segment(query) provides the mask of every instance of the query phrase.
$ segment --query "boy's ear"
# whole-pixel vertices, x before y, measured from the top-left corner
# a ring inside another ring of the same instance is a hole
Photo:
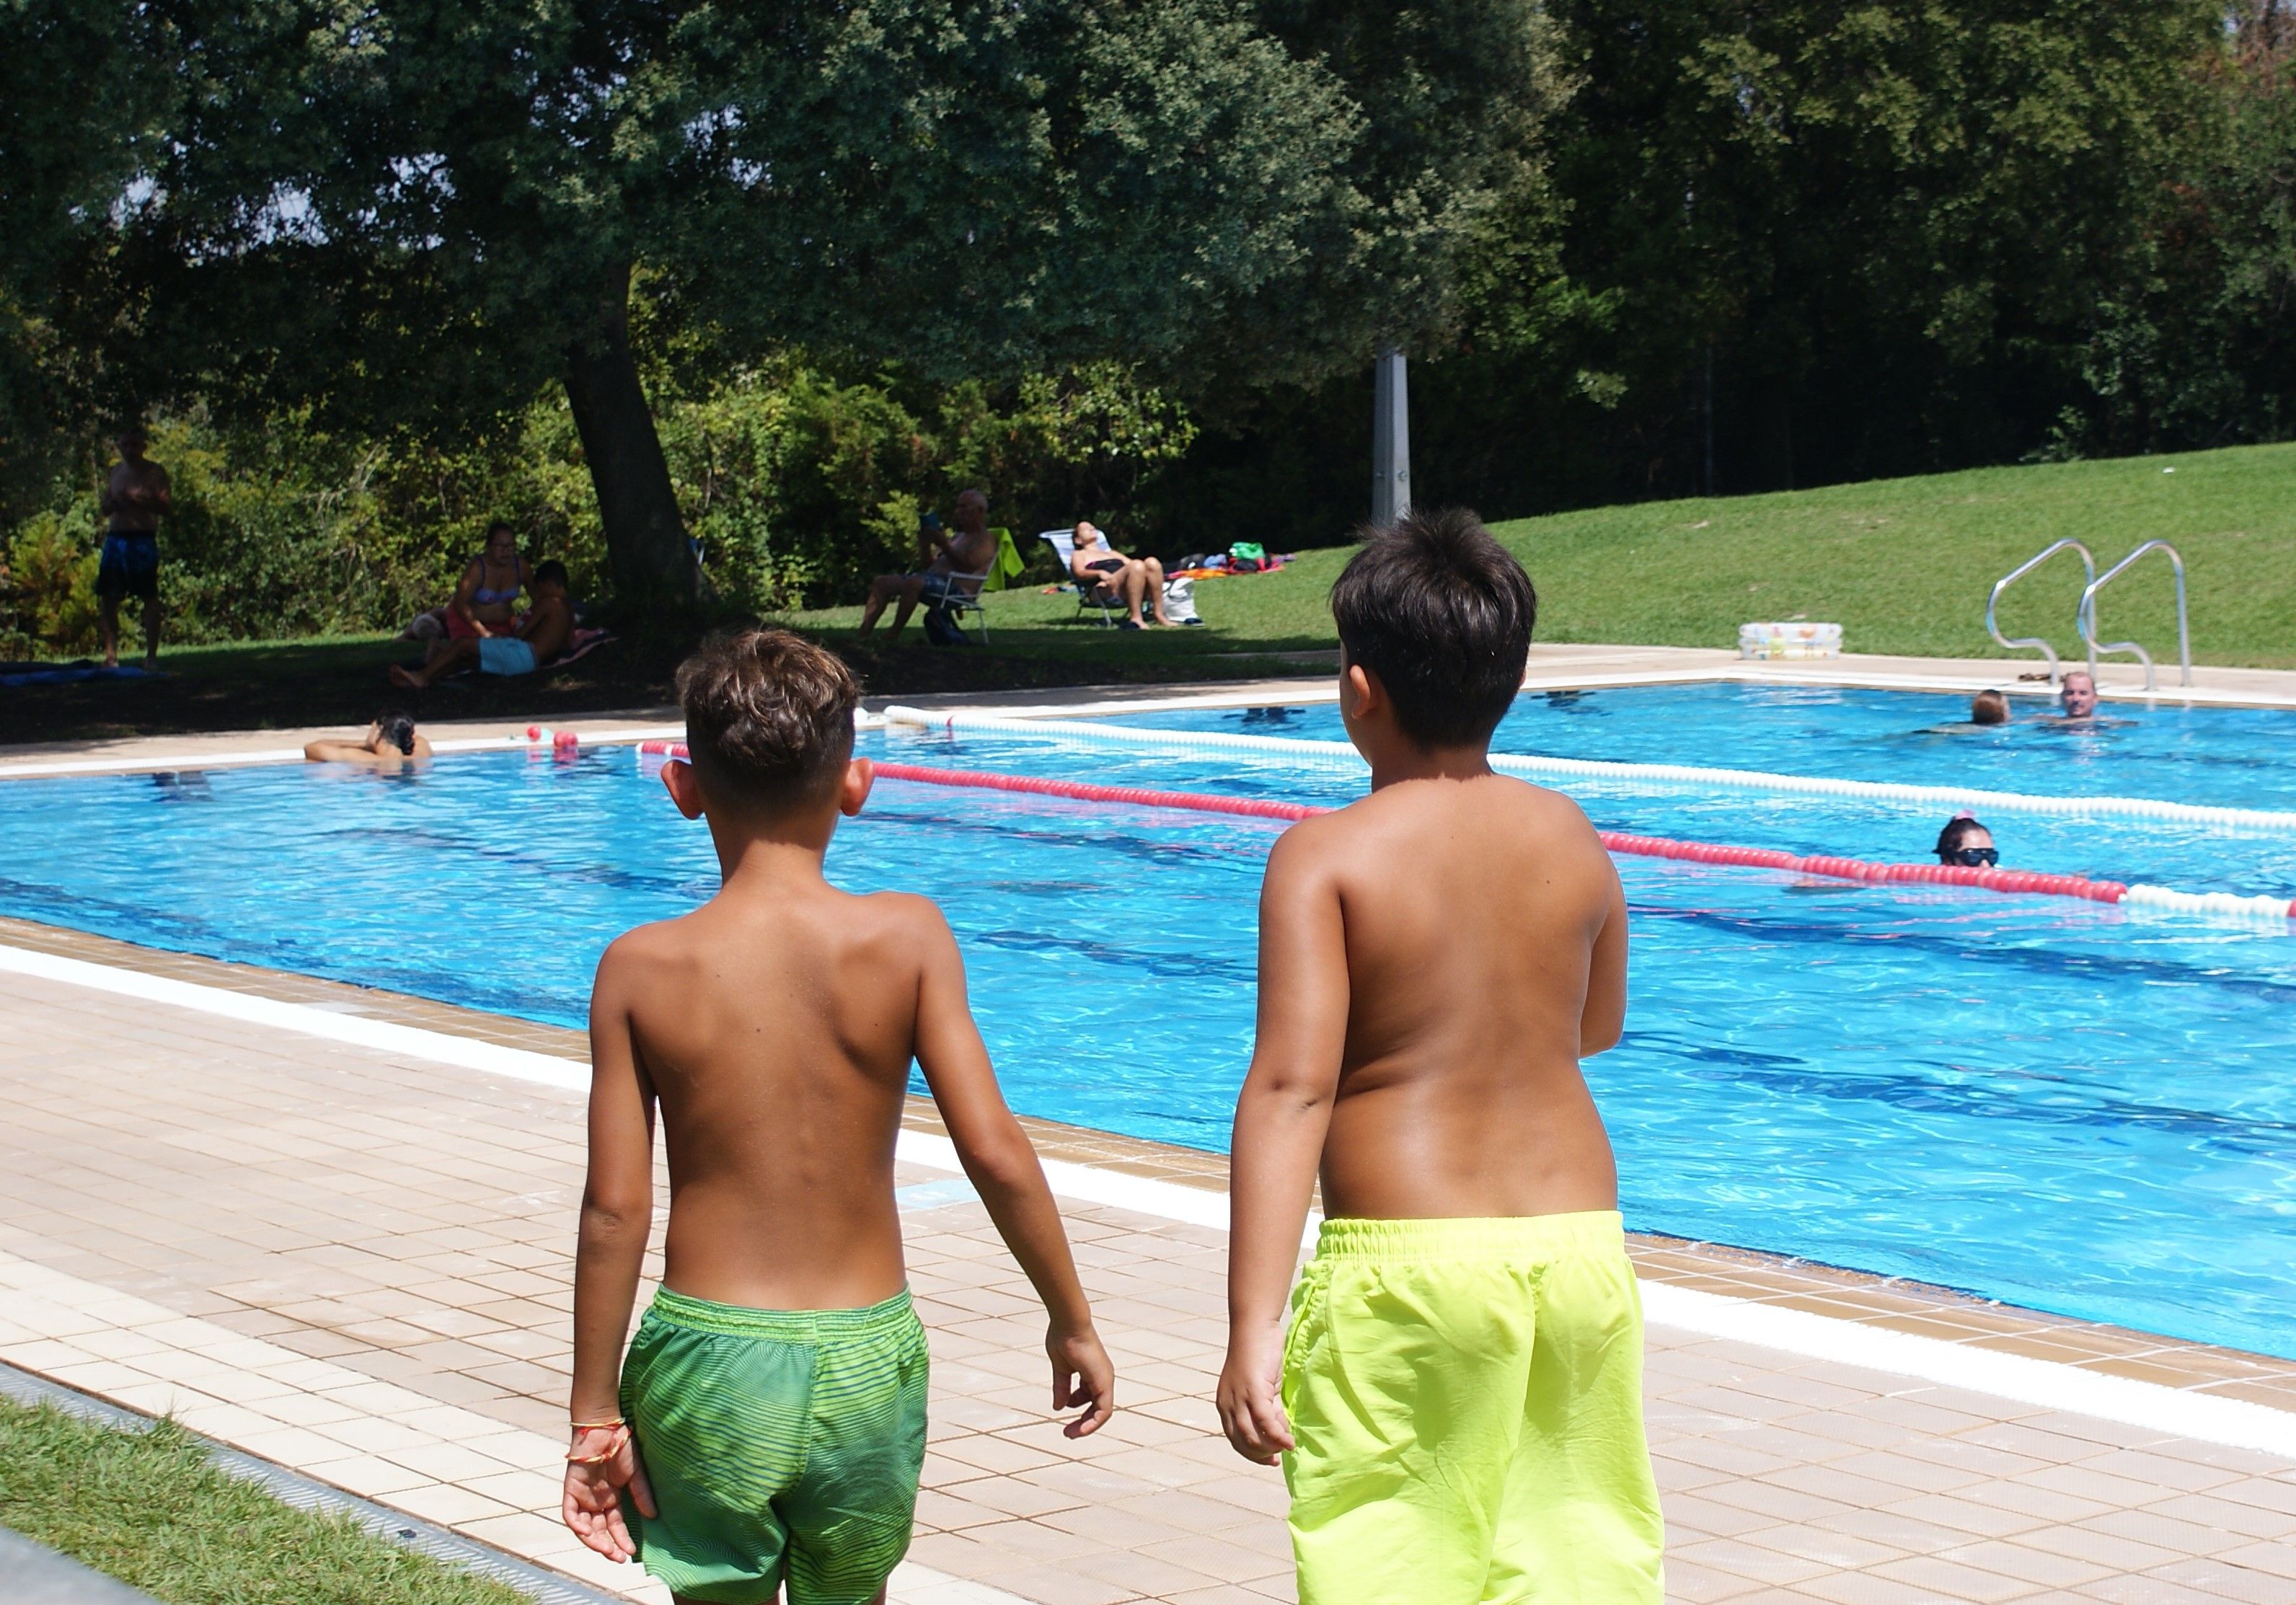
[[[839,786],[838,799],[840,814],[847,817],[857,816],[864,807],[873,788],[874,776],[873,764],[868,758],[853,758],[849,761]]]
[[[1341,673],[1341,694],[1348,716],[1355,720],[1362,720],[1378,710],[1385,701],[1384,690],[1374,675],[1361,664],[1349,664]]]
[[[682,815],[690,821],[701,817],[704,811],[703,801],[693,768],[690,762],[673,760],[663,764],[660,773],[662,782],[673,802]]]

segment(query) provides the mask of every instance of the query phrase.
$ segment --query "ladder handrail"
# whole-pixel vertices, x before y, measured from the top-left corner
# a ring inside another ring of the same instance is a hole
[[[2080,555],[2088,585],[2084,593],[2083,607],[2087,608],[2088,596],[2095,588],[2097,570],[2094,558],[2088,548],[2078,539],[2068,537],[2057,540],[1996,582],[1988,597],[1985,623],[1991,637],[2008,649],[2038,648],[2047,659],[2049,679],[2053,684],[2060,678],[2058,656],[2047,640],[2037,637],[2010,639],[2002,635],[1996,619],[1997,603],[2004,592],[2012,584],[2061,551],[2070,548]],[[2083,638],[2087,639],[2087,631],[2082,631]]]
[[[2084,591],[2076,621],[2088,652],[2089,670],[2093,683],[2099,653],[2128,652],[2137,657],[2145,667],[2145,692],[2152,693],[2156,688],[2155,667],[2150,653],[2134,642],[2099,644],[2096,639],[2095,600],[2102,588],[2148,553],[2157,549],[2166,553],[2172,565],[2176,591],[2182,685],[2193,684],[2189,635],[2185,569],[2177,549],[2169,541],[2155,538],[2143,542],[2101,576],[2093,577]]]

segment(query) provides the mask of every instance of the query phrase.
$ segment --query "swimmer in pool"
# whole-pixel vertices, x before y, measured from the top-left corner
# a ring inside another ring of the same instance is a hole
[[[2063,674],[2060,685],[2060,714],[2040,716],[2050,724],[2084,729],[2134,724],[2132,720],[2098,714],[2098,692],[2093,676],[2085,669],[2073,669]]]
[[[1969,718],[1965,721],[1924,727],[1921,734],[1957,734],[1974,729],[2005,725],[2012,721],[2006,697],[1997,690],[1989,689],[1980,693],[1973,699]]]
[[[1973,868],[1997,866],[1998,852],[1989,830],[1966,811],[1956,815],[1939,832],[1934,849],[1941,864]]]
[[[413,717],[401,710],[387,708],[378,714],[363,735],[353,741],[323,740],[308,742],[303,749],[307,761],[345,763],[384,772],[395,772],[411,765],[426,761],[433,755],[430,742],[417,732]]]

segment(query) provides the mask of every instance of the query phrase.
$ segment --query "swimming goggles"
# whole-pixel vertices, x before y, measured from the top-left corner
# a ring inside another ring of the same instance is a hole
[[[1966,867],[1996,866],[1998,862],[1998,852],[1997,848],[1964,848],[1955,850],[1948,860],[1953,864]]]

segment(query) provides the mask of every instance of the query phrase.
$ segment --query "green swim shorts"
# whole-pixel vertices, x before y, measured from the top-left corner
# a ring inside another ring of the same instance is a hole
[[[644,1568],[678,1596],[727,1605],[761,1605],[786,1582],[791,1605],[859,1605],[873,1599],[908,1548],[926,1439],[927,1342],[906,1291],[866,1309],[784,1312],[755,1309],[686,1298],[663,1288],[644,1317],[624,1363],[619,1398],[638,1445],[660,1515],[649,1519],[625,1506]]]
[[[1639,1296],[1616,1211],[1509,1219],[1329,1220],[1293,1297],[1282,1393],[1298,1447],[1284,1458],[1300,1605],[1660,1605],[1663,1528],[1641,1412],[1643,1345]]]

